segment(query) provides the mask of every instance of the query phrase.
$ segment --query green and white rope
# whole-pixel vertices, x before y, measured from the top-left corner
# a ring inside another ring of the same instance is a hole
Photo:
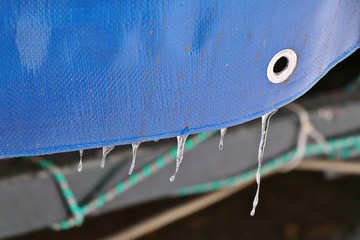
[[[154,162],[146,164],[138,171],[133,174],[122,181],[118,182],[114,187],[105,192],[101,193],[87,204],[79,206],[68,184],[64,175],[59,168],[58,168],[49,161],[36,158],[30,158],[43,168],[49,170],[58,184],[61,192],[67,204],[72,215],[69,219],[50,225],[53,230],[64,230],[81,225],[85,216],[90,214],[122,194],[126,191],[154,174],[176,159],[177,147],[172,147],[168,153],[158,156]],[[184,196],[194,194],[198,194],[233,186],[242,183],[246,183],[255,179],[256,169],[252,169],[243,173],[223,179],[195,185],[175,190],[174,194],[178,196]],[[346,159],[360,155],[360,135],[353,136],[330,140],[328,144],[330,148],[330,156],[334,156],[339,154],[341,158]],[[295,150],[286,153],[264,164],[261,170],[264,175],[277,170],[289,163],[294,155]],[[188,140],[185,145],[185,151],[187,152],[206,140],[216,133],[214,130],[213,132],[201,133]],[[318,144],[311,144],[306,147],[305,154],[306,157],[323,154],[324,150],[322,146]]]
[[[61,172],[60,170],[54,171],[53,166],[50,161],[44,160],[39,160],[38,163],[45,169],[51,170],[55,180],[59,185],[61,192],[69,207],[72,215],[69,219],[51,225],[51,228],[55,230],[65,230],[77,226],[82,223],[84,216],[88,215],[100,208],[107,203],[119,196],[126,191],[165,167],[167,165],[176,159],[177,151],[177,147],[172,147],[168,153],[158,156],[154,162],[150,164],[145,164],[139,172],[135,172],[124,180],[119,182],[112,188],[105,192],[99,194],[98,197],[83,206],[78,206],[75,198],[67,184],[65,176]],[[190,151],[198,145],[206,140],[216,133],[216,131],[211,131],[213,132],[201,133],[187,140],[185,144],[185,152]],[[75,207],[68,203],[76,203]]]
[[[178,189],[174,193],[175,195],[182,196],[205,193],[205,192],[216,191],[220,189],[234,186],[240,184],[244,184],[250,182],[254,180],[256,175],[256,169],[247,171],[240,174],[223,179],[195,185]],[[337,153],[343,159],[348,159],[351,157],[360,156],[360,135],[355,136],[347,137],[328,141],[329,149],[332,156]],[[294,155],[296,154],[296,150],[292,150],[280,156],[269,161],[262,166],[261,171],[261,175],[266,175],[275,171],[287,165],[292,160]],[[321,144],[311,144],[306,147],[305,153],[305,157],[315,156],[318,155],[325,154],[325,150]]]
[[[74,226],[79,226],[83,223],[84,215],[67,181],[65,176],[62,172],[61,169],[54,165],[52,162],[41,159],[40,158],[32,157],[33,158],[29,158],[31,162],[38,164],[41,168],[45,170],[50,172],[56,182],[57,182],[66,203],[69,209],[73,216],[71,220],[71,225]],[[56,229],[60,229],[60,226],[58,224],[54,224],[53,223],[52,228]]]
[[[134,173],[129,177],[119,182],[112,188],[105,192],[99,194],[98,197],[83,206],[79,205],[64,175],[61,170],[49,161],[33,157],[31,158],[25,157],[51,173],[55,181],[57,182],[62,195],[72,215],[69,219],[50,225],[53,230],[63,230],[71,228],[75,226],[80,226],[83,222],[84,217],[100,208],[140,182],[162,169],[171,162],[175,160],[177,151],[177,147],[172,147],[167,154],[163,154],[157,157],[154,163],[144,165],[138,172]],[[219,180],[178,189],[173,193],[179,196],[184,196],[192,194],[197,194],[211,191],[215,191],[225,187],[230,187],[240,183],[246,183],[255,179],[256,170],[253,169],[234,176]],[[348,158],[360,155],[360,136],[357,135],[333,140],[328,142],[330,149],[328,156],[331,159],[336,157],[337,152],[343,160]],[[290,162],[297,150],[293,150],[282,155],[264,164],[261,170],[262,174],[267,174],[276,170],[284,166]],[[185,145],[185,152],[189,151],[215,134],[216,131],[205,133],[201,133],[188,140]],[[306,157],[322,154],[324,154],[324,150],[320,144],[311,144],[306,147],[305,154]],[[345,87],[345,90],[350,93],[355,91],[360,84],[360,74],[354,82]]]

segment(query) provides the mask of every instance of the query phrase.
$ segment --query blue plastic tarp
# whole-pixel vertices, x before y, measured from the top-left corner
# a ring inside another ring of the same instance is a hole
[[[357,49],[360,45],[360,1],[311,0],[287,1],[283,0],[259,1],[216,0],[162,1],[144,0],[140,1],[18,1],[2,0],[0,7],[0,158],[18,156],[44,154],[136,142],[171,137],[186,133],[196,133],[236,125],[261,116],[294,100],[310,89],[326,72]],[[266,71],[270,60],[277,52],[288,47],[297,53],[298,63],[293,75],[285,82],[276,85],[267,79]]]

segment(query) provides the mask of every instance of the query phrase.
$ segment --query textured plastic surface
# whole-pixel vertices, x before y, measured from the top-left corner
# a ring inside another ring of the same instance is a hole
[[[216,129],[238,124],[256,118],[297,98],[315,84],[330,68],[357,49],[360,45],[360,0],[337,1],[333,0],[271,1],[204,1],[200,0],[178,1],[31,1],[16,1],[2,0],[0,7],[0,157],[32,155],[124,144]],[[266,77],[267,65],[275,53],[286,48],[292,48],[298,54],[298,65],[290,79],[284,83],[274,85]]]

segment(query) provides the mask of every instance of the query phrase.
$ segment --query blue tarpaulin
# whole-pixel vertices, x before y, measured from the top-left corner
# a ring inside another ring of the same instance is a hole
[[[360,1],[310,0],[288,1],[282,0],[260,1],[215,0],[163,1],[142,0],[136,1],[18,1],[2,0],[0,7],[0,158],[8,157],[44,154],[122,144],[172,137],[186,133],[196,133],[235,125],[257,118],[294,100],[311,88],[319,79],[335,65],[360,47]],[[298,57],[296,69],[287,81],[275,85],[268,80],[266,73],[270,59],[282,49],[293,49]]]

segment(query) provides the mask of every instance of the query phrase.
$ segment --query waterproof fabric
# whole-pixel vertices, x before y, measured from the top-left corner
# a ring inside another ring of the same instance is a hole
[[[360,47],[360,0],[337,1],[333,0],[261,1],[214,0],[164,1],[145,0],[139,1],[45,1],[41,0],[19,1],[1,0],[0,8],[0,158],[18,156],[44,154],[173,137],[181,134],[208,131],[239,124],[261,116],[292,101],[307,91],[332,67]],[[266,71],[270,59],[279,51],[286,48],[292,48],[298,55],[298,65],[290,79],[282,84],[271,83],[267,78]]]

